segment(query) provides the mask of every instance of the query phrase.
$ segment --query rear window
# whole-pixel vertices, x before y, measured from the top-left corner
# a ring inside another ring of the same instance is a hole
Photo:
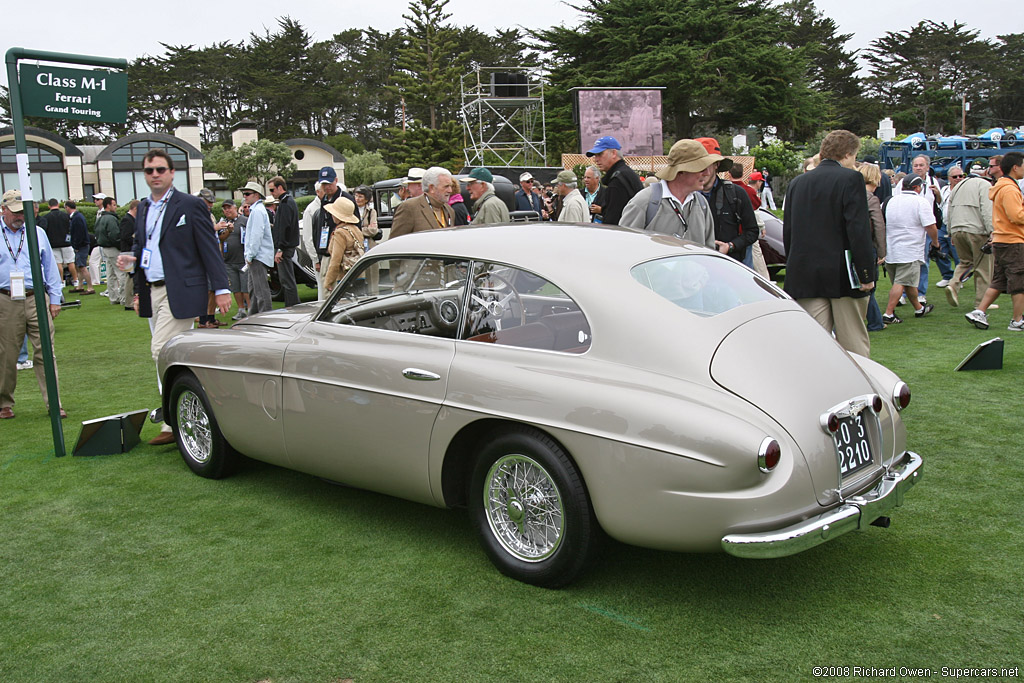
[[[731,258],[722,258],[705,254],[687,254],[645,262],[632,268],[631,273],[636,281],[684,309],[703,316],[712,316],[749,303],[785,298],[780,291]]]

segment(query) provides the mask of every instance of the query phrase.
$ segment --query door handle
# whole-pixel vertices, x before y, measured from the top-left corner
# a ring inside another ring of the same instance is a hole
[[[403,376],[408,379],[420,381],[433,381],[440,380],[441,376],[435,373],[416,368],[407,368],[403,370]]]

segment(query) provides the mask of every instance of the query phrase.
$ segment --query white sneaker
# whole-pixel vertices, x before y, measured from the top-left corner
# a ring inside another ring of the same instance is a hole
[[[106,291],[102,291],[104,292],[100,292],[100,296],[107,297],[109,298],[109,293]]]
[[[940,288],[944,288],[948,286],[950,281],[946,279],[940,279],[936,284],[936,286]]]
[[[906,305],[908,301],[906,295],[904,294],[903,293],[897,303],[897,307],[898,306]]]
[[[976,327],[983,330],[988,329],[989,325],[986,314],[980,310],[976,309],[968,313],[964,317]]]
[[[919,295],[918,298],[919,303],[923,305],[927,304],[927,301],[925,296],[923,295]]]
[[[24,362],[16,364],[17,370],[33,369],[34,363],[32,359],[29,359]]]
[[[1020,321],[1011,320],[1011,321],[1007,329],[1011,331],[1024,331],[1024,319],[1023,317]]]
[[[243,319],[247,317],[247,312],[243,309],[239,309],[233,317],[232,315],[232,320],[238,321]]]

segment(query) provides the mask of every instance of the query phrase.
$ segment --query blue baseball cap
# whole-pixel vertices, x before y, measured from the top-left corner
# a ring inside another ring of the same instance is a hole
[[[597,139],[592,149],[586,152],[586,156],[590,157],[600,153],[609,149],[621,150],[621,146],[617,139],[611,136],[605,136]]]
[[[325,166],[319,171],[318,180],[328,183],[334,182],[337,178],[336,170],[330,166]]]

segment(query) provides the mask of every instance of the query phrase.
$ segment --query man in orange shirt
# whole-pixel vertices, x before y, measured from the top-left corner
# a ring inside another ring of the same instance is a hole
[[[1002,292],[1010,293],[1013,307],[1012,319],[1007,330],[1014,331],[1024,331],[1024,199],[1018,181],[1024,178],[1024,155],[1019,152],[1009,152],[1003,156],[1000,162],[1001,175],[989,192],[989,196],[993,203],[993,252],[995,264],[993,278],[978,309],[966,314],[967,320],[980,329],[988,329],[986,310]]]

